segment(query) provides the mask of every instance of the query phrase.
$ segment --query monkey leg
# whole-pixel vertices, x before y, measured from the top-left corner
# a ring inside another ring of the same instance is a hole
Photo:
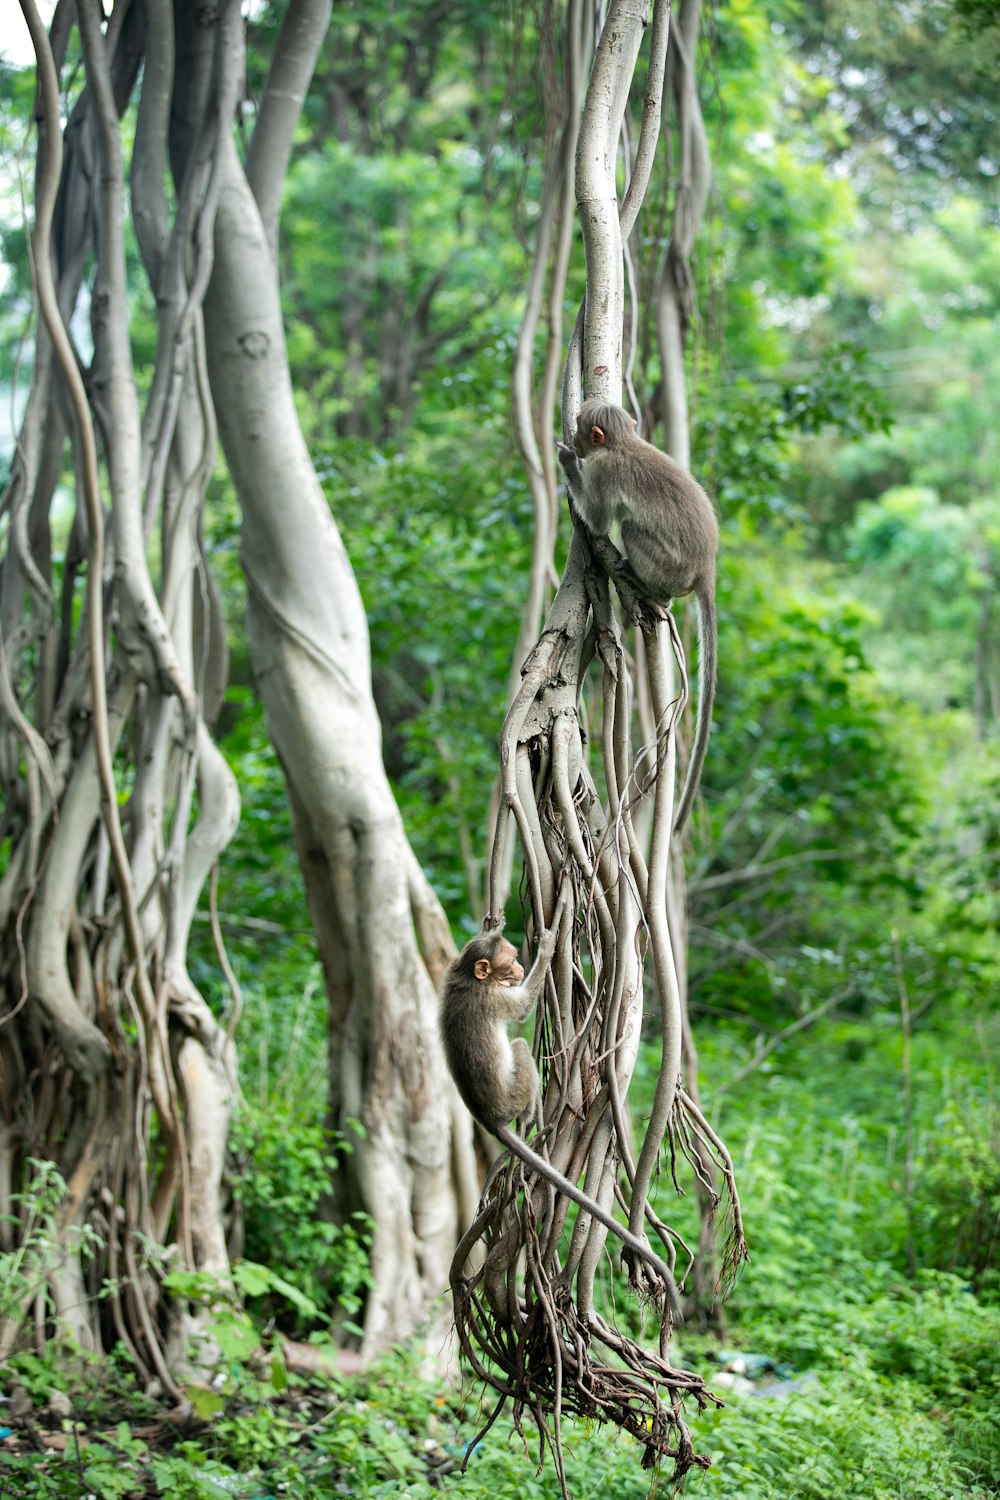
[[[626,557],[621,556],[615,566],[615,577],[624,581],[638,593],[645,595],[647,591],[645,586]]]
[[[523,1038],[515,1038],[511,1044],[513,1066],[508,1090],[506,1119],[511,1120],[521,1117],[529,1111],[538,1098],[540,1082],[538,1072],[530,1050]]]
[[[640,585],[645,591],[655,586],[654,597],[665,599],[682,597],[692,592],[695,584],[691,562],[684,553],[678,539],[668,535],[656,534],[639,526],[627,516],[621,523],[621,538],[625,552],[633,571],[640,578]],[[642,559],[640,567],[636,568],[636,559]]]

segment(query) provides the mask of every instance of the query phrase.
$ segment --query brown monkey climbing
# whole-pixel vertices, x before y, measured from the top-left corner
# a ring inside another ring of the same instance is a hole
[[[622,1241],[630,1255],[646,1263],[664,1288],[674,1317],[681,1313],[675,1280],[663,1260],[508,1128],[508,1121],[533,1113],[539,1094],[539,1077],[532,1054],[523,1038],[508,1039],[506,1025],[526,1020],[541,993],[555,947],[556,931],[543,932],[535,962],[526,980],[514,946],[498,932],[482,934],[471,940],[449,967],[443,981],[440,1027],[447,1062],[460,1094],[473,1116],[534,1172],[580,1206]]]
[[[683,828],[696,796],[708,745],[715,691],[717,658],[717,626],[715,584],[719,530],[714,508],[707,494],[680,465],[637,435],[635,419],[619,405],[591,399],[581,407],[572,444],[559,442],[558,453],[576,509],[587,526],[596,534],[607,535],[614,520],[620,523],[622,544],[633,573],[648,596],[662,602],[694,592],[699,608],[699,696],[695,734],[686,778],[675,821],[675,833]]]

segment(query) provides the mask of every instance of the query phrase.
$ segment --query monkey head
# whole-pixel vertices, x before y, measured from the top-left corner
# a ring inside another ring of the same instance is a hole
[[[519,984],[524,976],[524,970],[518,959],[517,950],[506,938],[499,936],[489,940],[494,947],[491,956],[481,955],[474,961],[473,974],[476,980],[506,987]]]
[[[494,932],[481,935],[471,940],[462,951],[455,963],[459,976],[467,982],[477,981],[481,983],[508,987],[518,985],[524,977],[524,970],[518,959],[517,950],[502,934]]]
[[[622,441],[634,437],[637,425],[634,417],[622,408],[612,403],[594,399],[584,403],[578,414],[573,444],[578,454],[583,458],[602,448],[615,446]]]

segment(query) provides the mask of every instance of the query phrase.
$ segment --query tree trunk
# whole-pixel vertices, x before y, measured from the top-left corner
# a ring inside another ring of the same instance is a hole
[[[235,1062],[231,1045],[186,970],[187,940],[200,890],[238,820],[237,788],[206,727],[207,701],[216,702],[225,641],[204,599],[199,511],[214,444],[214,423],[200,396],[201,308],[183,282],[187,256],[199,260],[184,229],[172,236],[161,173],[146,170],[164,139],[148,125],[168,87],[173,53],[169,25],[144,28],[140,6],[117,9],[104,34],[95,4],[77,8],[85,79],[63,133],[57,64],[65,51],[70,12],[58,10],[50,43],[31,0],[23,3],[38,61],[39,133],[33,249],[43,322],[19,455],[3,504],[12,517],[0,588],[3,767],[11,858],[0,885],[0,972],[5,1019],[0,1041],[5,1076],[18,1084],[3,1096],[3,1172],[8,1245],[21,1250],[27,1268],[0,1332],[0,1356],[47,1332],[44,1308],[51,1304],[57,1327],[88,1350],[119,1338],[142,1372],[178,1395],[178,1373],[190,1367],[184,1332],[201,1335],[201,1359],[209,1358],[205,1312],[158,1314],[159,1277],[143,1245],[176,1244],[180,1265],[224,1279],[227,1275],[221,1179]],[[122,212],[124,178],[119,125],[145,47],[147,91],[137,127],[133,180],[140,240],[159,313],[157,371],[143,415],[131,363]],[[77,505],[66,565],[54,576],[47,521],[70,435]],[[93,359],[86,384],[68,330],[90,252]],[[204,170],[177,189],[181,225],[213,210]],[[145,545],[156,520],[161,520],[161,589],[154,589]],[[53,1245],[42,1253],[35,1200],[51,1205]],[[84,614],[75,610],[76,574],[86,557]],[[26,1318],[34,1303],[42,1310],[29,1334]]]
[[[372,1289],[366,1307],[363,1355],[405,1338],[421,1324],[445,1281],[458,1229],[458,1205],[474,1196],[471,1150],[452,1150],[453,1131],[469,1135],[470,1124],[457,1113],[437,1034],[435,986],[415,940],[410,858],[402,823],[382,766],[379,722],[372,697],[367,624],[353,573],[311,463],[296,417],[271,252],[255,201],[230,141],[223,148],[214,266],[205,305],[209,369],[220,435],[243,512],[241,558],[247,582],[251,654],[273,741],[289,785],[296,837],[329,992],[330,1123],[361,1122],[364,1136],[348,1161],[347,1203],[365,1208],[373,1220]]]

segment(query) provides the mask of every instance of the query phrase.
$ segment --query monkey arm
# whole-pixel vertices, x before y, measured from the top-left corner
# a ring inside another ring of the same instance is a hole
[[[589,532],[596,538],[608,535],[614,516],[614,506],[605,499],[602,487],[586,482],[582,459],[572,445],[560,442],[556,444],[558,456],[564,471],[570,498],[570,507],[575,519],[583,522]],[[592,455],[587,461],[588,465],[593,465],[595,459]]]
[[[594,494],[594,486],[585,485],[583,465],[579,455],[572,445],[557,441],[557,453],[564,472],[570,499],[570,509],[575,524],[582,524],[590,538],[592,551],[596,551],[603,541],[614,552],[613,546],[607,538],[613,518],[612,507],[608,506]],[[603,561],[610,577],[611,569],[605,556]]]
[[[534,1004],[543,987],[555,950],[558,932],[558,922],[554,922],[552,927],[541,932],[536,959],[521,987],[531,998],[531,1003]],[[563,899],[561,895],[559,909],[561,910]]]
[[[599,515],[595,520],[594,507],[594,497],[589,493],[583,478],[583,461],[571,443],[556,443],[556,448],[570,495],[570,513],[576,526],[583,525],[592,541],[597,540],[609,530],[612,519],[609,515],[601,528]]]
[[[492,1017],[503,1024],[523,1021],[535,1006],[536,995],[530,994],[525,984],[515,986],[503,987],[498,985],[492,988],[489,1000],[489,1010]]]
[[[576,449],[571,444],[558,440],[556,444],[559,461],[563,469],[570,495],[574,502],[578,502],[582,489],[583,477],[581,461]]]
[[[535,1006],[545,983],[555,946],[556,932],[554,928],[542,933],[535,962],[524,980],[518,986],[498,991],[498,997],[503,996],[501,1003],[505,1011],[510,1011],[505,1019],[523,1021]]]

